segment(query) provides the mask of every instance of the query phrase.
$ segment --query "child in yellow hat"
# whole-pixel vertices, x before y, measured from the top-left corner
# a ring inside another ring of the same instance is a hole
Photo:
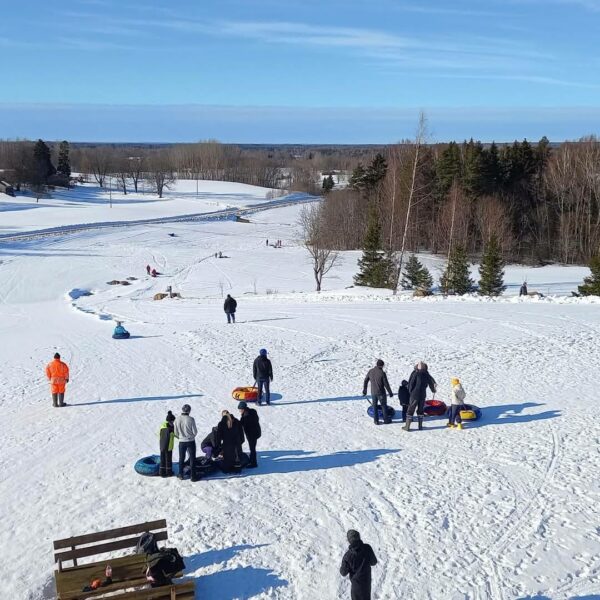
[[[455,377],[451,379],[452,391],[451,396],[450,419],[449,420],[448,427],[452,428],[463,429],[462,420],[460,413],[464,406],[464,401],[466,394],[458,378]]]

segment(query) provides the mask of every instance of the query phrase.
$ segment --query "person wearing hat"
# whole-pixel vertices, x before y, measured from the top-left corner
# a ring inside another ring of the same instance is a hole
[[[265,392],[265,398],[267,405],[270,405],[270,384],[273,380],[273,374],[272,363],[267,357],[267,350],[263,348],[259,351],[259,355],[255,360],[253,364],[253,376],[256,382],[258,389],[258,405],[262,405],[263,387]]]
[[[405,423],[407,416],[407,412],[410,401],[410,394],[408,388],[408,380],[403,380],[398,390],[398,398],[401,406],[402,414],[402,422]]]
[[[367,386],[370,381],[371,388],[372,404],[374,411],[374,423],[379,426],[379,413],[378,406],[381,405],[383,419],[385,424],[392,423],[388,413],[386,390],[390,398],[394,396],[385,372],[383,369],[385,362],[380,359],[376,361],[376,366],[368,371],[364,381],[362,395],[367,396]]]
[[[171,411],[168,411],[165,421],[161,425],[159,431],[160,457],[159,475],[162,477],[169,477],[173,475],[172,466],[172,453],[174,445],[174,427],[175,417]]]
[[[437,385],[433,377],[429,374],[427,364],[421,361],[416,366],[409,379],[408,386],[410,397],[410,403],[408,407],[406,425],[402,428],[406,431],[410,431],[410,427],[416,409],[419,430],[423,430],[423,420],[426,396],[428,386],[433,393],[436,393]]]
[[[371,568],[377,564],[377,559],[371,546],[362,542],[359,532],[352,530],[348,530],[347,535],[349,547],[343,557],[340,569],[340,573],[342,577],[349,576],[351,583],[351,600],[371,600]]]
[[[464,406],[464,401],[466,394],[462,385],[459,379],[455,377],[451,379],[452,390],[451,395],[450,417],[448,427],[453,428],[455,427],[460,430],[463,429],[462,419],[460,413]]]
[[[47,365],[45,370],[47,378],[50,382],[53,407],[65,407],[64,398],[66,389],[66,385],[69,381],[69,369],[67,364],[61,361],[59,352],[55,353],[52,361]]]
[[[257,468],[257,460],[256,447],[257,441],[261,436],[261,430],[258,413],[255,409],[249,408],[245,400],[238,403],[238,409],[241,415],[240,420],[244,433],[249,445],[250,453],[248,468]]]
[[[174,435],[179,441],[179,469],[178,478],[183,480],[183,473],[186,455],[188,455],[190,464],[192,481],[197,481],[195,465],[196,451],[196,444],[195,440],[197,433],[197,429],[195,419],[190,416],[191,408],[189,404],[185,404],[182,408],[182,414],[176,418],[174,426]]]

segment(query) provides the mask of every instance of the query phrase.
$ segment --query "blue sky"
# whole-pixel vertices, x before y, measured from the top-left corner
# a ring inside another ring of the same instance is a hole
[[[600,132],[600,0],[270,0],[60,0],[23,0],[3,8],[3,36],[0,40],[0,137],[37,137],[105,141],[189,141],[211,138],[234,142],[389,143],[412,135],[420,108],[428,114],[432,139],[475,138],[504,140],[545,135],[557,140]]]

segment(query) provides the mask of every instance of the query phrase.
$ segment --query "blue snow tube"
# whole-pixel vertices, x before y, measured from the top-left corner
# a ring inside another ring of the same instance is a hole
[[[127,331],[122,327],[116,327],[114,332],[112,336],[113,339],[127,339],[130,337],[130,333]]]
[[[142,458],[136,462],[134,466],[134,470],[139,474],[147,476],[158,476],[159,472],[160,462],[160,455],[153,455]]]
[[[393,418],[395,415],[395,409],[392,407],[388,405],[387,408],[388,418]],[[367,413],[369,417],[374,418],[374,408],[372,405],[367,408]],[[378,405],[378,418],[384,420],[382,407]]]

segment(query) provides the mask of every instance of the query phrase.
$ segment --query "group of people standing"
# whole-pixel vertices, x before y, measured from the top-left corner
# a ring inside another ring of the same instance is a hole
[[[262,433],[258,413],[244,402],[239,402],[238,407],[240,414],[239,420],[227,410],[222,411],[220,421],[200,443],[201,450],[204,454],[203,465],[217,460],[222,471],[226,473],[238,473],[242,467],[257,468],[256,444]],[[196,439],[198,431],[194,417],[190,416],[191,408],[188,403],[182,407],[180,415],[176,418],[170,410],[159,430],[160,456],[159,476],[164,477],[173,476],[172,457],[175,441],[178,439],[179,479],[184,479],[184,468],[189,462],[191,482],[198,481]],[[242,447],[247,439],[249,447],[249,462],[243,465],[244,455]]]
[[[437,383],[428,370],[428,365],[420,360],[415,366],[408,380],[403,380],[398,391],[398,397],[402,411],[402,420],[405,424],[403,429],[409,431],[416,415],[419,430],[423,429],[427,389],[429,388],[434,395],[437,390]],[[384,368],[385,362],[380,359],[376,361],[376,366],[369,370],[364,380],[362,395],[367,396],[367,388],[370,383],[374,420],[375,425],[380,425],[380,407],[384,425],[391,423],[391,418],[387,400],[394,396]],[[460,410],[464,406],[465,392],[458,378],[452,378],[451,406],[448,426],[462,428]]]

